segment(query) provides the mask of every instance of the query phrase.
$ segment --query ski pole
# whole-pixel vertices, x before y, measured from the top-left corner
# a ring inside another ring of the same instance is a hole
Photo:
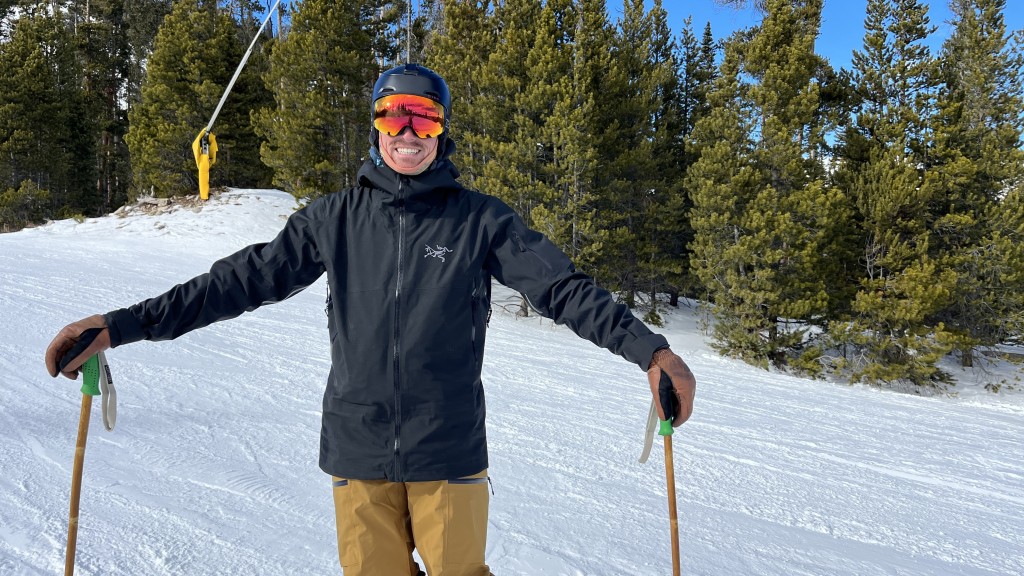
[[[671,423],[678,412],[679,403],[674,391],[670,377],[662,370],[657,386],[652,382],[651,387],[655,397],[652,399],[647,426],[644,439],[644,447],[639,462],[646,463],[651,450],[655,433],[656,423],[660,423],[656,432],[664,438],[667,491],[669,512],[673,570],[673,576],[680,576],[680,559],[679,536],[672,441],[673,428]],[[662,408],[661,413],[665,415],[666,420],[660,420],[657,408],[659,402]]]
[[[65,569],[65,576],[73,576],[75,559],[79,518],[79,505],[81,490],[83,465],[88,433],[92,401],[92,397],[100,393],[99,385],[100,363],[98,354],[90,358],[82,367],[83,379],[82,400],[73,469],[67,547]]]
[[[663,421],[662,426],[662,433],[664,437],[667,487],[672,551],[673,576],[680,576],[680,569],[679,531],[678,524],[673,455],[672,448],[672,434],[671,421]],[[667,434],[663,431],[667,424],[668,430]]]

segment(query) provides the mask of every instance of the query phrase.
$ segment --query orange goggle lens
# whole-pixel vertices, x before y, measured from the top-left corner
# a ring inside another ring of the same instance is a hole
[[[394,94],[379,99],[375,102],[373,123],[376,129],[391,136],[397,136],[407,127],[411,127],[416,136],[420,138],[438,137],[444,130],[444,109],[442,105],[427,98],[419,96],[404,94]]]
[[[407,127],[411,127],[416,136],[420,138],[438,137],[444,130],[444,109],[442,105],[427,98],[419,96],[403,94],[395,94],[378,99],[374,105],[373,125],[377,130],[390,136],[397,136]]]

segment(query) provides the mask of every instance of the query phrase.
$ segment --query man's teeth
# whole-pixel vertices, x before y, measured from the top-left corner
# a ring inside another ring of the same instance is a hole
[[[402,154],[411,155],[416,154],[420,151],[419,150],[414,148],[398,148],[396,149],[397,153]]]

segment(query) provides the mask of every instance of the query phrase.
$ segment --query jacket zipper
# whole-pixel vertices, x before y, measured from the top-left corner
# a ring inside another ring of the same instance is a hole
[[[552,265],[543,258],[532,249],[527,246],[525,242],[515,230],[511,234],[512,239],[521,253],[529,254],[533,257],[549,272],[553,271]]]
[[[402,476],[399,451],[400,451],[401,411],[400,386],[401,382],[400,361],[400,305],[403,268],[403,251],[405,232],[404,179],[399,176],[398,189],[399,194],[398,207],[398,234],[396,287],[395,291],[394,348],[393,361],[395,396],[395,438],[394,443],[395,477],[393,481],[402,482]]]

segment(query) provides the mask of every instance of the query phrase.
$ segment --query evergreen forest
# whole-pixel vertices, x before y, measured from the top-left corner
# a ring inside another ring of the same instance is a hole
[[[302,0],[282,3],[251,54],[214,125],[219,151],[210,179],[213,186],[279,188],[303,202],[353,186],[368,149],[370,89],[379,72],[405,61],[421,62],[446,77],[453,95],[451,130],[463,185],[500,197],[652,325],[659,325],[665,308],[695,301],[706,311],[707,327],[719,352],[762,367],[871,383],[904,382],[931,388],[949,380],[939,361],[951,358],[967,367],[1024,337],[1024,33],[1006,28],[1006,0],[948,0],[953,19],[939,49],[928,48],[937,29],[923,0],[867,0],[863,39],[846,70],[815,54],[824,0],[757,0],[761,23],[720,38],[708,24],[671,21],[660,0],[621,0],[612,19],[605,0]],[[196,195],[199,182],[190,144],[206,124],[271,5],[263,0],[0,0],[0,233],[56,219],[101,216],[144,197]]]

